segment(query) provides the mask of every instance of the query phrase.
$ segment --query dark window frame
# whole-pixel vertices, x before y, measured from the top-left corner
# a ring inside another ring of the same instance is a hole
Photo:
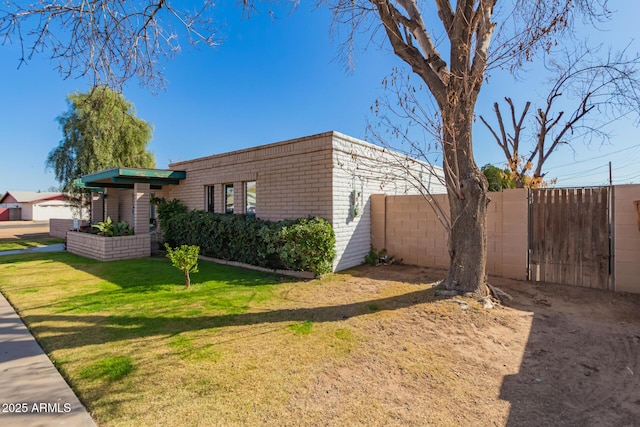
[[[208,212],[215,212],[215,186],[213,185],[208,185],[206,186],[205,187],[205,210]]]
[[[223,199],[224,203],[224,212],[227,214],[234,214],[234,209],[235,199],[234,184],[228,183],[224,185]],[[229,198],[231,198],[231,203],[229,203]]]

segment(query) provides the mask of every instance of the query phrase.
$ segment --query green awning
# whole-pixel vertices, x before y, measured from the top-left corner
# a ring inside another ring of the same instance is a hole
[[[186,178],[186,171],[163,170],[157,169],[127,168],[115,168],[86,175],[78,179],[74,183],[75,187],[91,189],[93,191],[105,188],[133,188],[135,183],[149,183],[152,189],[160,189],[166,185],[178,185],[180,181]]]

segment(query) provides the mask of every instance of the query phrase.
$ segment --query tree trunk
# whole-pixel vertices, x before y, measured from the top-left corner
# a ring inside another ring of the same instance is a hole
[[[480,297],[488,295],[486,283],[486,214],[489,200],[487,194],[488,182],[473,160],[472,151],[472,132],[473,109],[464,107],[470,103],[459,102],[458,106],[452,105],[443,112],[444,162],[450,208],[451,227],[449,239],[450,268],[444,283],[447,289],[465,293],[470,292]]]
[[[189,270],[187,269],[184,270],[185,282],[185,286],[187,289],[190,288],[190,277]]]

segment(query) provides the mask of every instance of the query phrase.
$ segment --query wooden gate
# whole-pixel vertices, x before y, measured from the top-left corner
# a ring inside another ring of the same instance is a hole
[[[610,289],[610,246],[609,189],[605,187],[575,189],[535,189],[530,191],[529,206],[529,279],[532,280],[603,289]]]

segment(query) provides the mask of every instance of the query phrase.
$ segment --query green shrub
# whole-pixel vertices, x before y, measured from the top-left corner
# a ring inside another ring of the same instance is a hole
[[[319,218],[306,218],[273,222],[261,220],[251,215],[236,215],[218,214],[197,210],[184,213],[173,214],[167,219],[161,218],[165,241],[172,246],[187,245],[195,245],[201,247],[201,253],[208,256],[276,269],[287,269],[312,272],[317,275],[330,272],[335,255],[335,238],[332,227],[326,220]]]
[[[105,221],[96,223],[90,227],[97,229],[97,234],[108,237],[132,235],[134,231],[129,229],[129,224],[125,221],[117,222],[113,222],[109,215]]]
[[[375,266],[379,265],[381,263],[388,264],[392,264],[398,261],[393,257],[389,257],[387,254],[387,250],[383,248],[379,251],[371,244],[370,250],[366,256],[365,255],[364,262],[367,264]]]
[[[194,273],[198,272],[198,257],[200,249],[198,246],[192,245],[182,245],[173,249],[167,244],[165,245],[167,252],[167,258],[171,259],[172,265],[183,272],[185,279],[185,287],[189,288],[191,283],[190,278],[190,272]]]
[[[168,232],[171,233],[171,227],[167,227],[167,223],[169,223],[174,216],[187,212],[187,207],[181,203],[179,199],[173,199],[169,201],[163,198],[153,197],[150,202],[157,206],[158,219],[159,218],[161,227],[164,233]],[[163,240],[170,242],[174,240],[172,236],[165,235]]]
[[[335,257],[335,237],[331,226],[326,220],[319,218],[302,218],[293,224],[284,226],[280,229],[283,245],[277,250],[281,260],[292,270],[310,271],[317,275],[328,273],[332,271],[332,264]]]

